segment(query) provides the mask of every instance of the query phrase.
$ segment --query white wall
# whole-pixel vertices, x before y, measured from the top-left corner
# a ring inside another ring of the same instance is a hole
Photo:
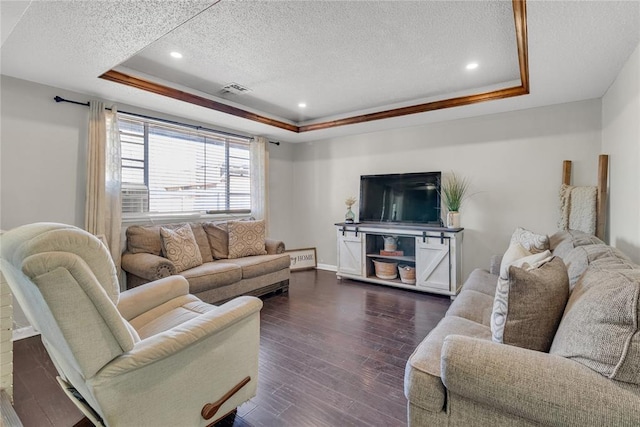
[[[474,268],[488,266],[490,254],[503,252],[515,227],[522,226],[538,232],[554,233],[558,217],[558,190],[561,183],[562,160],[573,159],[574,185],[595,185],[597,178],[597,159],[601,146],[601,116],[600,99],[579,102],[432,124],[422,126],[319,141],[294,146],[293,168],[294,220],[297,232],[292,242],[297,247],[317,247],[318,263],[332,265],[336,264],[336,240],[334,223],[343,221],[345,210],[344,199],[351,195],[359,196],[359,175],[371,174],[429,171],[455,172],[471,179],[473,195],[462,207],[462,225],[465,229],[463,249],[463,279]]]
[[[609,154],[609,192],[608,229],[609,243],[619,248],[636,262],[640,263],[640,67],[640,44],[635,50],[614,82],[602,99],[602,152]]]
[[[19,225],[41,221],[54,221],[82,226],[84,222],[85,166],[86,158],[87,108],[69,105],[57,105],[53,99],[55,95],[79,97],[57,89],[9,77],[2,76],[0,101],[2,105],[0,159],[0,229],[9,229]]]

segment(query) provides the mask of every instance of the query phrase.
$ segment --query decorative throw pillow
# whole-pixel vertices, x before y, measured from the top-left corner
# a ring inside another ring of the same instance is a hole
[[[215,259],[225,259],[229,258],[229,242],[228,227],[226,222],[218,223],[209,222],[203,224],[203,227],[208,239],[212,254]]]
[[[634,384],[640,384],[640,293],[640,269],[606,270],[591,266],[578,282],[572,292],[566,307],[563,318],[553,342],[550,353],[574,360],[611,379]]]
[[[508,273],[506,278],[501,277],[498,281],[491,320],[492,338],[494,342],[502,343],[544,352],[549,350],[569,296],[569,283],[565,264],[560,258],[552,257],[548,250],[519,260],[508,267]]]
[[[180,272],[203,264],[202,257],[197,244],[192,229],[188,223],[174,229],[163,227],[159,228],[162,240],[163,251],[165,255],[176,267],[176,272]]]
[[[510,265],[519,260],[534,254],[527,250],[518,242],[515,243],[511,244],[507,250],[503,255],[500,267],[499,276],[506,278],[508,273],[508,269]]]
[[[549,236],[534,233],[521,227],[517,227],[511,238],[510,244],[519,243],[527,250],[534,253],[544,252],[550,248],[549,240]]]
[[[231,221],[227,222],[229,238],[229,258],[240,258],[255,255],[263,255],[267,254],[265,247],[265,225],[262,219],[257,221]]]

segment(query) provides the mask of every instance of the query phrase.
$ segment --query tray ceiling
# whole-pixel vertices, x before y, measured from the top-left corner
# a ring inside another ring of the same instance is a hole
[[[1,74],[123,103],[250,134],[258,134],[285,141],[299,142],[559,103],[602,96],[640,40],[640,1],[526,1],[530,94],[434,111],[422,110],[409,115],[299,133],[292,129],[313,129],[318,124],[397,109],[521,85],[519,58],[512,1],[249,1],[152,0],[146,1],[0,1],[2,20]],[[134,85],[127,86],[98,78],[115,70],[147,83],[248,113],[243,117],[172,99]],[[233,82],[251,89],[245,94],[221,93],[222,86]],[[470,61],[479,63],[475,71],[464,68]],[[177,61],[168,54],[176,50],[184,56]],[[288,124],[291,129],[274,126],[269,121]],[[300,102],[308,104],[304,109],[297,107]]]

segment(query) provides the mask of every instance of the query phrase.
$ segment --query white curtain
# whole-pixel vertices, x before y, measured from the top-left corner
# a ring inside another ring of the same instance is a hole
[[[114,105],[110,111],[105,110],[104,102],[90,101],[87,177],[87,190],[85,216],[85,229],[96,236],[104,236],[117,269],[120,270],[121,244],[121,149],[117,117],[117,111]]]
[[[268,139],[264,137],[253,137],[250,147],[250,161],[251,169],[250,173],[251,179],[251,215],[256,219],[265,221],[265,228],[268,234],[269,227],[268,216],[268,153],[267,149]]]

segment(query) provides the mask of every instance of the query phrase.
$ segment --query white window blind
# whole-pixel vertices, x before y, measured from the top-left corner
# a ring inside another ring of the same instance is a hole
[[[249,140],[201,130],[142,119],[122,114],[119,119],[122,148],[122,171],[123,213],[202,213],[251,212]]]

